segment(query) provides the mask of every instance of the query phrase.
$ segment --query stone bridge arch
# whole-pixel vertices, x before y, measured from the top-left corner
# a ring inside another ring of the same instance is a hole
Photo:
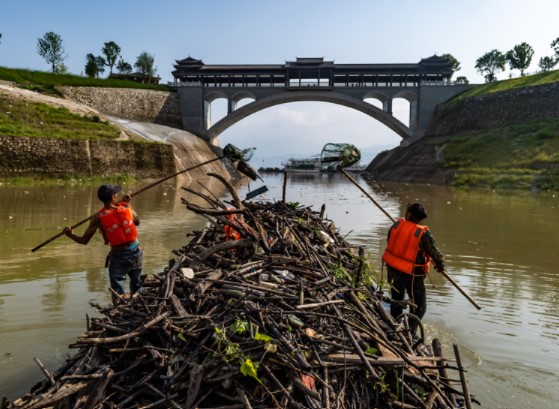
[[[241,120],[255,113],[268,108],[285,103],[310,101],[319,102],[327,102],[351,108],[361,112],[375,119],[384,124],[404,139],[411,137],[413,133],[411,129],[394,117],[388,112],[386,112],[365,101],[345,95],[337,93],[327,93],[308,91],[293,91],[267,96],[256,100],[254,95],[255,101],[229,113],[208,129],[205,136],[209,143],[215,144],[219,135],[227,129]],[[248,97],[246,95],[238,100]]]

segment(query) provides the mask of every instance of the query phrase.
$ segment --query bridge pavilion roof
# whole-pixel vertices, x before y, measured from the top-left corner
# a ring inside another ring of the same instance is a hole
[[[434,80],[439,81],[450,80],[453,73],[450,62],[445,58],[434,55],[415,64],[336,64],[332,61],[326,61],[322,58],[298,58],[294,61],[288,61],[283,64],[251,64],[207,65],[200,60],[189,57],[182,60],[177,60],[172,73],[176,82],[191,82],[203,85],[222,85],[226,83],[235,86],[248,83],[268,83],[272,85],[287,84],[296,79],[326,81],[331,85],[356,80],[363,82],[376,82],[380,81],[394,83],[401,82],[418,84],[424,81]]]

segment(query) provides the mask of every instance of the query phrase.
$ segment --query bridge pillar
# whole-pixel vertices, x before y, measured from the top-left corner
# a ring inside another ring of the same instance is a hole
[[[232,113],[236,108],[236,102],[231,100],[229,97],[227,100],[227,113],[228,115]]]
[[[392,115],[392,99],[390,98],[386,99],[388,100],[383,101],[383,111],[391,115]]]
[[[417,128],[418,122],[417,118],[418,116],[418,101],[416,100],[412,100],[414,101],[410,101],[410,112],[409,123],[409,127],[414,133]]]
[[[207,131],[206,122],[206,111],[207,107],[204,101],[203,91],[202,87],[180,87],[177,91],[179,95],[183,129],[196,135],[209,142],[211,142]]]
[[[211,102],[209,101],[204,101],[204,123],[205,129],[209,129],[212,125],[211,120]]]
[[[413,132],[412,137],[407,140],[402,140],[403,144],[411,144],[424,136],[432,116],[437,106],[458,94],[474,86],[469,84],[463,84],[459,85],[454,85],[422,86],[420,90],[419,99],[415,108],[417,112],[415,115],[416,121],[413,128],[410,121],[410,128]]]

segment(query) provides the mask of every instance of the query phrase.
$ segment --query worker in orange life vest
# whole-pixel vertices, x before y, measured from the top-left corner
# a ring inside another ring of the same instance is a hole
[[[436,246],[435,241],[428,227],[418,224],[428,216],[420,203],[407,204],[405,215],[405,219],[398,219],[389,230],[387,247],[382,258],[387,266],[387,277],[391,287],[391,298],[396,301],[402,301],[407,292],[409,300],[417,306],[411,308],[410,312],[421,319],[426,313],[426,295],[424,279],[429,272],[430,261],[432,260],[437,271],[444,271],[444,258]],[[391,314],[395,319],[402,314],[403,309],[402,305],[391,304]],[[412,332],[418,325],[412,325]]]
[[[117,193],[121,191],[121,186],[106,184],[99,187],[98,192],[98,198],[104,204],[97,214],[93,215],[87,228],[82,236],[75,235],[70,227],[64,228],[64,233],[75,242],[86,245],[98,229],[103,236],[106,244],[110,244],[111,248],[108,259],[108,268],[111,288],[118,294],[124,294],[126,275],[130,280],[130,292],[134,295],[141,287],[141,276],[143,265],[143,254],[138,241],[138,233],[136,228],[140,223],[138,216],[133,210],[130,204],[131,195],[125,194],[121,201],[117,201]]]

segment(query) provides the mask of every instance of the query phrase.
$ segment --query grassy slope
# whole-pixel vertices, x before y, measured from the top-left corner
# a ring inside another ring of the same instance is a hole
[[[465,187],[507,188],[522,189],[559,190],[559,118],[548,121],[536,121],[481,131],[474,131],[448,137],[431,138],[430,144],[444,145],[444,161],[443,166],[456,169],[452,185]],[[559,82],[559,69],[534,75],[486,84],[471,89],[455,97],[453,101],[475,96],[517,88],[541,85],[548,83]]]
[[[109,140],[118,138],[121,132],[118,128],[100,120],[99,116],[82,116],[73,113],[63,107],[56,107],[46,104],[27,101],[4,94],[0,94],[0,135],[56,138],[102,140]]]
[[[100,87],[123,88],[132,88],[162,90],[168,91],[168,87],[161,85],[147,84],[143,84],[132,81],[128,81],[111,79],[99,79],[79,76],[70,74],[66,75],[61,75],[38,71],[0,67],[0,80],[10,81],[15,83],[24,88],[52,95],[60,95],[56,88],[60,86],[85,86]]]
[[[434,137],[429,143],[444,145],[444,161],[443,166],[456,169],[452,185],[467,187],[511,188],[547,190],[559,190],[559,119],[550,121],[536,121],[483,131],[470,132],[449,137]]]
[[[559,82],[559,70],[544,72],[528,76],[490,83],[484,84],[468,90],[458,95],[455,99],[458,99],[496,92],[517,88],[541,85],[554,82]]]
[[[82,116],[72,113],[65,108],[59,108],[41,103],[33,103],[0,94],[0,135],[40,137],[99,140],[97,139],[109,140],[118,138],[120,131],[117,127],[101,121],[98,116]],[[129,81],[90,78],[73,75],[56,75],[46,72],[0,67],[0,80],[12,82],[23,88],[54,96],[62,96],[56,88],[62,86],[81,86],[169,90],[164,86],[138,83]]]
[[[120,129],[108,123],[101,121],[98,116],[82,116],[71,112],[63,107],[56,107],[46,104],[26,101],[6,94],[0,94],[0,135],[38,137],[98,140],[116,140],[120,134]],[[58,86],[88,86],[153,89],[167,91],[167,87],[136,83],[129,81],[108,80],[84,78],[72,75],[55,75],[43,72],[0,67],[0,80],[13,82],[23,88],[59,97]],[[0,178],[0,184],[4,183],[28,185],[34,183],[48,184],[61,182],[58,178],[51,179],[43,177],[37,178],[25,178],[11,177],[9,178]],[[132,179],[126,175],[119,175],[109,179],[120,183]],[[90,183],[97,178],[79,178],[78,183]],[[62,181],[70,183],[76,182],[70,174]]]

